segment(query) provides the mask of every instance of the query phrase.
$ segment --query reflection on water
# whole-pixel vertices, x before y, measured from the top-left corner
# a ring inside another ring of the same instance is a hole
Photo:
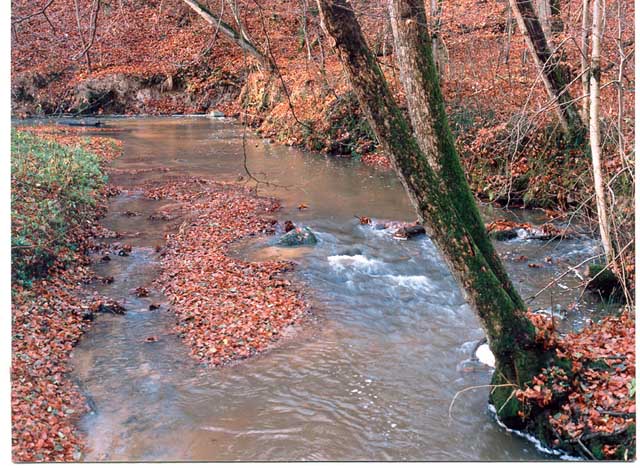
[[[529,460],[545,458],[528,442],[505,432],[494,422],[487,408],[487,389],[466,392],[458,398],[450,416],[448,410],[452,397],[464,387],[490,383],[490,370],[479,368],[467,373],[458,365],[469,357],[476,341],[483,336],[477,319],[466,304],[429,238],[399,242],[387,232],[360,225],[354,215],[408,221],[416,218],[396,176],[348,161],[307,154],[252,138],[247,143],[247,162],[255,176],[277,185],[260,186],[260,193],[278,196],[284,204],[280,217],[311,226],[320,239],[314,248],[286,249],[274,246],[270,238],[234,245],[235,254],[249,259],[288,258],[297,262],[296,277],[304,283],[315,313],[311,323],[283,345],[262,356],[225,369],[206,369],[193,361],[179,338],[169,332],[175,319],[165,304],[157,311],[148,311],[148,304],[164,300],[156,291],[151,298],[135,298],[130,290],[150,283],[157,274],[158,260],[153,248],[175,224],[147,220],[149,215],[167,203],[149,201],[127,191],[113,200],[105,224],[110,228],[139,235],[125,241],[135,246],[131,257],[119,257],[97,267],[99,274],[115,276],[115,283],[100,287],[100,292],[127,302],[127,316],[102,316],[74,351],[75,374],[96,403],[97,411],[84,417],[81,424],[88,437],[88,460]],[[112,181],[126,189],[142,181],[181,173],[232,181],[242,176],[242,130],[230,122],[191,118],[118,120],[111,124],[124,143],[125,156],[115,163],[116,169],[146,169],[135,176],[120,172]],[[540,242],[512,241],[498,247],[508,260],[527,255],[529,262],[508,262],[509,269],[524,296],[534,294],[562,269],[562,265],[545,263],[544,257],[575,263],[593,254],[596,244],[590,241],[561,242],[542,247]],[[543,294],[533,306],[546,307],[550,301],[566,305],[577,295],[572,289],[552,288],[553,295]],[[584,315],[575,313],[564,321],[566,328],[580,325]],[[567,277],[562,286],[573,288],[577,280]],[[544,266],[535,270],[526,266],[533,261]],[[126,210],[140,213],[137,217],[122,216]],[[158,342],[144,342],[148,336],[159,336]],[[306,211],[296,209],[301,202],[310,206]]]

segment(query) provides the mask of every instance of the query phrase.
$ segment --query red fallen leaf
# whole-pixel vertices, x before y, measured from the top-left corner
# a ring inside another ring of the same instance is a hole
[[[137,297],[148,297],[149,293],[149,290],[146,288],[141,286],[137,288],[134,291]]]
[[[541,268],[541,265],[534,263],[529,263],[528,266],[530,268]]]
[[[307,205],[303,203],[301,203],[298,207],[299,210],[303,210],[308,208],[308,205]]]
[[[371,223],[371,219],[368,217],[364,216],[360,216],[359,219],[360,224],[363,225],[370,225]]]
[[[285,232],[289,232],[292,230],[296,229],[296,228],[292,221],[288,220],[286,220],[284,226],[284,230]]]

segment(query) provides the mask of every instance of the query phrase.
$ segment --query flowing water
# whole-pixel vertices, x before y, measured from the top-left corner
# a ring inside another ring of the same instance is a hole
[[[488,388],[482,387],[459,394],[450,412],[450,402],[461,389],[489,384],[492,370],[468,361],[476,342],[483,337],[479,322],[467,305],[433,244],[426,237],[408,241],[395,240],[390,232],[360,225],[354,215],[401,221],[416,219],[398,179],[391,173],[368,168],[356,162],[306,153],[246,136],[247,163],[254,176],[286,187],[260,186],[260,193],[279,197],[284,205],[279,217],[312,227],[320,239],[314,248],[276,248],[272,239],[238,243],[233,254],[251,260],[286,258],[298,263],[293,278],[302,283],[313,306],[312,317],[294,336],[268,353],[224,369],[208,369],[193,361],[179,338],[170,331],[176,320],[157,291],[148,298],[138,298],[130,292],[140,285],[149,285],[157,275],[159,259],[153,248],[180,222],[150,221],[147,216],[168,202],[146,200],[138,192],[126,191],[113,199],[104,225],[116,231],[138,234],[122,240],[133,245],[132,255],[96,265],[96,273],[116,278],[112,284],[96,287],[96,291],[126,303],[126,316],[101,315],[73,353],[74,377],[90,398],[94,409],[80,421],[88,441],[87,460],[175,460],[531,460],[549,458],[531,443],[500,428],[487,407]],[[232,181],[246,176],[243,169],[243,130],[231,121],[196,118],[141,118],[108,121],[115,135],[124,142],[124,156],[114,163],[116,170],[143,169],[135,175],[121,171],[111,182],[130,190],[143,181],[174,175],[192,175]],[[547,243],[517,240],[498,243],[513,279],[525,297],[537,292],[569,264],[575,264],[597,252],[597,242],[584,240]],[[533,307],[566,306],[578,297],[577,278],[569,275],[534,301]],[[563,329],[579,328],[587,317],[598,313],[595,303],[557,319]],[[151,301],[164,304],[158,311],[147,310]],[[123,216],[126,211],[140,212],[140,217]],[[486,216],[515,216],[503,211]],[[306,211],[296,209],[301,202],[310,206]],[[158,336],[157,342],[144,342],[148,336]],[[528,268],[529,263],[541,264],[541,268]],[[514,261],[524,254],[529,261]]]

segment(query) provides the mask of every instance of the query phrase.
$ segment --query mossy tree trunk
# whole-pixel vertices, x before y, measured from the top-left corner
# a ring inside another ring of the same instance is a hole
[[[416,89],[406,89],[407,97],[417,91],[417,87],[426,86],[410,107],[421,104],[425,113],[421,115],[414,109],[412,114],[416,119],[420,143],[414,136],[407,121],[394,99],[375,57],[368,48],[358,22],[350,5],[346,0],[317,0],[326,32],[335,42],[334,46],[345,69],[361,106],[383,148],[389,156],[418,214],[464,292],[469,303],[477,311],[496,359],[492,399],[502,420],[512,426],[524,425],[517,413],[521,408],[513,392],[527,382],[547,364],[547,356],[536,343],[534,326],[526,317],[522,301],[515,291],[489,241],[461,170],[444,111],[428,34],[424,30],[423,47],[415,59],[424,60],[424,70],[414,62],[410,70],[424,75],[415,79]],[[393,2],[392,7],[396,12],[394,34],[398,33],[400,21],[406,26],[416,22],[427,28],[415,15],[415,10],[423,7],[417,0]],[[395,44],[402,46],[402,39]]]
[[[519,295],[513,286],[491,242],[486,234],[484,225],[465,177],[455,146],[455,141],[449,127],[439,81],[439,74],[432,58],[433,50],[430,43],[426,17],[420,1],[389,1],[389,9],[394,37],[394,49],[400,72],[400,77],[405,91],[409,113],[415,137],[430,166],[445,183],[451,200],[466,228],[510,298],[519,308],[525,308]]]

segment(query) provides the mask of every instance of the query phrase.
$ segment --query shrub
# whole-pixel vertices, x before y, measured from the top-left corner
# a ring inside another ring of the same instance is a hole
[[[13,130],[11,136],[11,219],[12,279],[28,286],[32,279],[46,276],[49,269],[57,260],[66,261],[65,257],[78,248],[75,232],[95,211],[99,192],[105,186],[106,178],[101,169],[99,157],[79,147],[64,146],[58,143],[40,138],[28,132]]]

